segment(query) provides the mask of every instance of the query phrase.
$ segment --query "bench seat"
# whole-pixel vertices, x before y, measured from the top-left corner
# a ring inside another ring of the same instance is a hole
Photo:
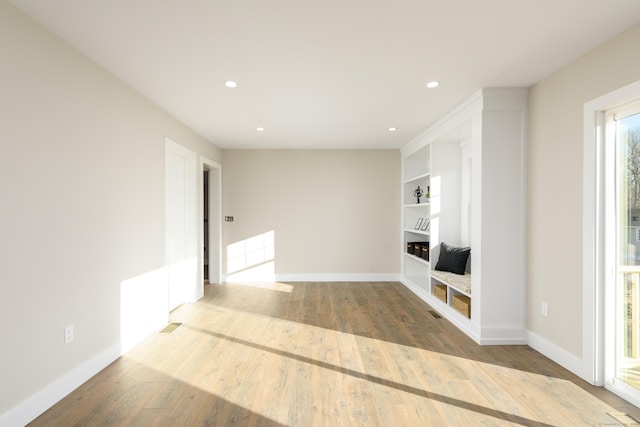
[[[463,275],[459,275],[454,273],[436,270],[431,270],[431,276],[436,280],[440,282],[465,293],[471,296],[471,273],[466,273]]]

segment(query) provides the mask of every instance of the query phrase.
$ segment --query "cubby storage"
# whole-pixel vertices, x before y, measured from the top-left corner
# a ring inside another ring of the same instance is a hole
[[[448,288],[446,285],[442,284],[434,284],[432,290],[434,295],[443,302],[447,304]]]
[[[471,310],[471,281],[472,277],[470,273],[466,273],[462,276],[454,273],[432,270],[430,275],[431,289],[431,293],[449,307],[453,307],[457,311],[469,318]]]
[[[524,303],[524,161],[527,89],[482,89],[402,149],[402,253],[401,257],[402,281],[406,286],[464,332],[480,344],[520,344],[526,342]],[[454,246],[471,247],[470,274],[458,277],[444,275],[433,270],[438,260],[441,242]],[[429,261],[406,251],[407,243],[429,241]],[[418,186],[426,193],[418,202],[414,193]],[[426,219],[429,225],[422,230],[422,224]]]
[[[471,299],[467,296],[462,294],[456,293],[451,294],[451,306],[456,310],[468,318],[472,317],[471,316]]]

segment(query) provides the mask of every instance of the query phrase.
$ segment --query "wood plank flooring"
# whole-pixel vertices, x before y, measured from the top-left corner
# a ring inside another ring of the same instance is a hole
[[[197,303],[181,306],[172,313],[172,321],[184,323],[173,335],[154,334],[29,424],[36,426],[440,426],[511,425],[538,426],[620,426],[608,413],[624,412],[640,417],[639,409],[601,388],[593,387],[526,346],[478,346],[448,322],[428,314],[430,308],[398,282],[379,283],[284,283],[268,285],[217,284],[205,286],[205,297]]]

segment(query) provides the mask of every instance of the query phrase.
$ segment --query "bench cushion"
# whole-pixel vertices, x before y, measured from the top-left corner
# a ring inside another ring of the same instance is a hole
[[[455,288],[470,295],[471,293],[471,273],[466,273],[461,275],[449,272],[434,270],[431,271],[431,276],[435,279],[454,288]]]

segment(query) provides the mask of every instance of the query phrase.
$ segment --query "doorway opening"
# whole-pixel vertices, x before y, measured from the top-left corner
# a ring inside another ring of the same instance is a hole
[[[222,245],[221,218],[221,165],[208,159],[201,157],[200,162],[201,191],[200,204],[200,231],[199,235],[200,247],[200,297],[204,296],[204,285],[221,283],[221,249]]]
[[[209,241],[209,223],[208,225],[209,217],[209,170],[205,169],[203,173],[203,232],[203,254],[204,252],[203,261],[203,281],[205,285],[210,283],[209,280],[209,253],[208,249]]]

